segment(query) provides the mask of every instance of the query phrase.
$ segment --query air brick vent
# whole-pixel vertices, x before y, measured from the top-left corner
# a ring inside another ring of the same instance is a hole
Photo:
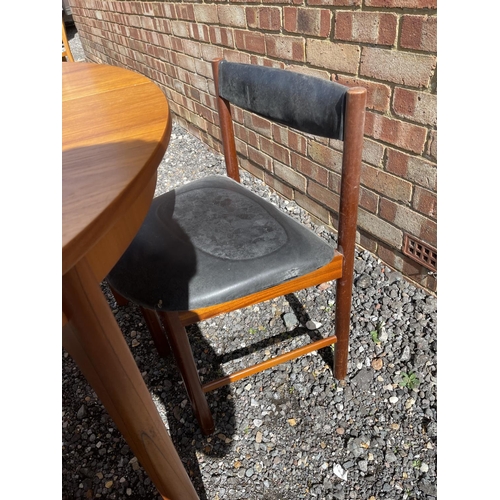
[[[403,253],[428,269],[435,272],[437,271],[437,249],[436,249],[412,236],[405,234],[403,244]]]

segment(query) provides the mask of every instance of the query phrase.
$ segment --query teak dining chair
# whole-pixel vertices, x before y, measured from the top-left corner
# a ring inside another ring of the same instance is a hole
[[[70,47],[67,37],[67,35],[65,27],[64,20],[62,20],[62,59],[70,62],[74,62],[74,60]]]
[[[119,301],[130,300],[140,306],[160,353],[169,352],[164,330],[181,374],[192,406],[203,433],[212,434],[215,425],[204,393],[310,352],[336,343],[334,354],[334,376],[343,380],[347,371],[348,348],[357,214],[366,99],[366,90],[360,87],[348,88],[336,83],[286,70],[230,62],[217,59],[212,64],[227,176],[212,176],[191,182],[154,199],[146,219],[134,240],[106,279]],[[336,249],[304,226],[240,184],[238,165],[231,112],[231,104],[275,122],[309,134],[343,140],[343,155],[340,197],[338,245]],[[185,326],[225,313],[326,282],[337,279],[334,334],[263,362],[201,385]]]

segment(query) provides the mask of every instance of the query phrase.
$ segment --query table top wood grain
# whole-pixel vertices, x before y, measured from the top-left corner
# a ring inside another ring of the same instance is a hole
[[[170,120],[168,102],[159,87],[142,75],[118,67],[82,62],[66,63],[62,65],[62,124],[62,239],[63,275],[82,258],[103,235],[107,232],[142,191],[153,176],[167,148],[170,132]]]

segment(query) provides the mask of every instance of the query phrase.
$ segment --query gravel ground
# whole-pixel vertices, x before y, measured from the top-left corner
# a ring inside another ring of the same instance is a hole
[[[245,499],[249,500],[344,499],[382,500],[401,499],[433,499],[437,497],[436,298],[409,282],[364,250],[357,252],[348,378],[340,384],[332,377],[332,352],[329,347],[210,393],[208,397],[217,428],[212,437],[204,437],[199,430],[173,359],[159,359],[137,307],[118,307],[103,282],[102,287],[183,462],[202,500]],[[62,459],[62,498],[156,499],[160,496],[70,357],[62,351]],[[326,284],[200,323],[189,330],[201,377],[208,381],[222,371],[228,372],[249,362],[257,352],[267,357],[331,332],[336,290],[332,283]],[[170,145],[158,171],[157,194],[199,177],[224,172],[222,158],[174,123]],[[293,202],[282,199],[257,180],[244,173],[242,183],[267,198],[330,241],[336,236],[313,224],[308,216]],[[78,34],[68,33],[72,46],[78,42]],[[76,46],[74,59],[81,59]],[[278,347],[273,341],[284,340]]]

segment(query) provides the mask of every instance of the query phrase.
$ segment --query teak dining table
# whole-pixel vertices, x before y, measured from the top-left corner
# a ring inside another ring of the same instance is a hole
[[[167,148],[171,131],[171,118],[167,101],[160,88],[147,78],[130,70],[102,64],[78,62],[63,62],[62,70],[62,344],[84,375],[163,498],[174,500],[199,498],[180,459],[100,286],[103,279],[125,250],[137,232],[148,210],[154,194],[157,168]]]

